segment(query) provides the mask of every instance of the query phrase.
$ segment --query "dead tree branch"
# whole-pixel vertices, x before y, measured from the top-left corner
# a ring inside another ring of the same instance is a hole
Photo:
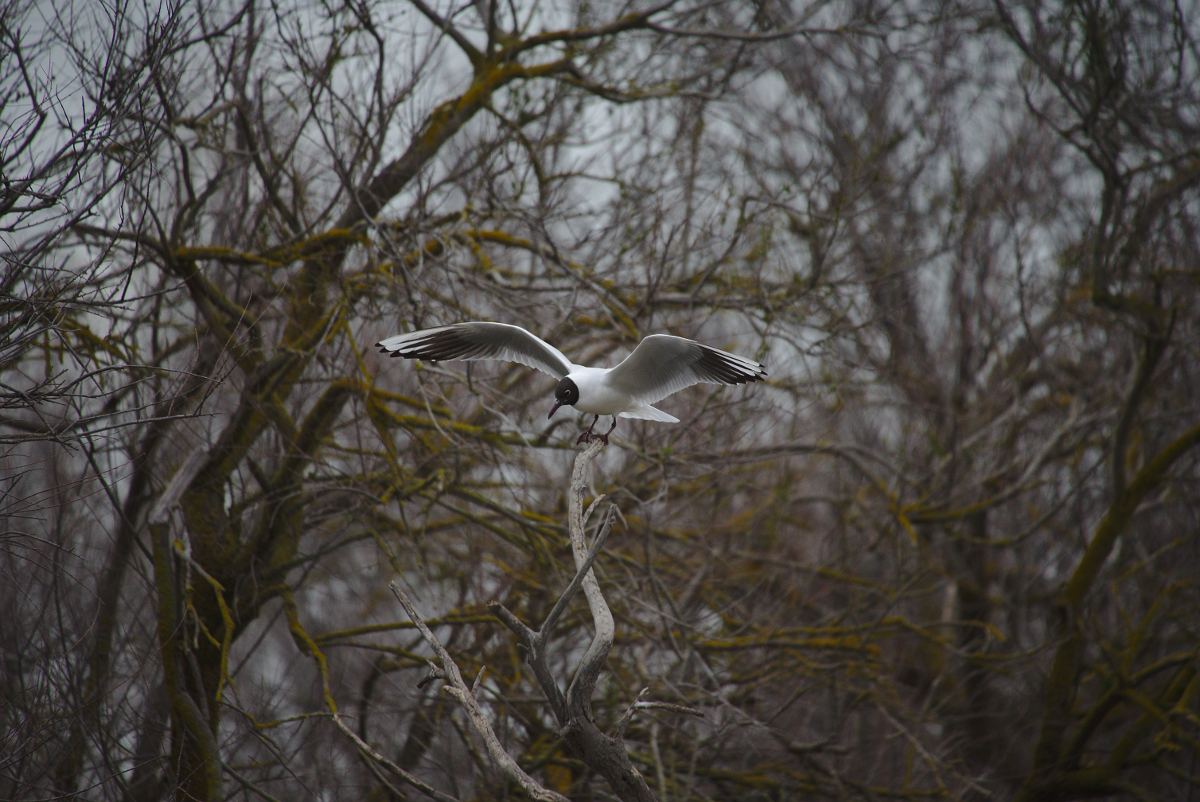
[[[577,456],[571,478],[568,513],[569,532],[577,573],[539,630],[534,631],[496,601],[488,606],[522,641],[529,653],[528,661],[562,728],[564,739],[571,753],[605,778],[620,799],[651,802],[654,798],[646,781],[632,765],[624,746],[622,724],[614,738],[601,731],[591,712],[591,697],[612,645],[615,632],[614,620],[591,567],[611,529],[613,518],[611,510],[589,550],[584,533],[586,522],[602,497],[595,498],[590,506],[584,508],[587,468],[603,447],[602,441],[595,441]],[[545,646],[554,625],[570,598],[580,586],[583,590],[593,617],[595,632],[592,642],[581,661],[564,696],[548,667]]]
[[[462,704],[475,731],[483,740],[489,754],[505,775],[518,784],[530,798],[550,802],[568,802],[566,797],[543,787],[527,774],[504,748],[479,704],[474,690],[466,684],[456,663],[423,621],[412,602],[394,580],[390,585],[391,590],[435,653],[441,665],[441,674],[447,683],[443,689]]]

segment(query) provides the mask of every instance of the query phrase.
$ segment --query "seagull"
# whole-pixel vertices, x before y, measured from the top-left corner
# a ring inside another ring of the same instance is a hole
[[[614,368],[587,367],[573,363],[558,349],[521,327],[501,323],[473,321],[420,330],[383,339],[376,344],[380,351],[394,357],[432,361],[489,359],[516,362],[559,378],[549,418],[562,406],[571,406],[583,413],[596,415],[590,427],[578,437],[576,444],[598,439],[606,444],[620,417],[676,423],[679,419],[650,405],[680,390],[700,382],[731,386],[763,380],[767,376],[764,364],[684,338],[662,334],[647,335],[627,358]],[[605,434],[592,432],[601,415],[613,415],[613,424]]]

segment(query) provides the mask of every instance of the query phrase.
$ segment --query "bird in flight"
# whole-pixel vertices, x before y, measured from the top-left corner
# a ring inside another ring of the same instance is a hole
[[[382,354],[429,361],[490,359],[516,362],[559,378],[548,419],[562,406],[571,406],[583,413],[596,415],[591,425],[575,442],[584,443],[596,437],[606,444],[620,417],[675,423],[680,419],[651,406],[665,397],[699,382],[732,385],[761,381],[767,376],[764,364],[684,338],[660,334],[646,336],[628,357],[614,368],[596,368],[574,364],[556,348],[521,327],[501,323],[472,321],[426,329],[390,337],[376,343]],[[613,425],[603,434],[592,432],[601,415],[613,415]]]

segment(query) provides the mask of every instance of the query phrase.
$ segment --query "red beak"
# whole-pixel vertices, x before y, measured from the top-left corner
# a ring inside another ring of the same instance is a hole
[[[556,400],[556,401],[549,413],[547,417],[550,418],[554,415],[558,408],[562,405],[561,401]]]

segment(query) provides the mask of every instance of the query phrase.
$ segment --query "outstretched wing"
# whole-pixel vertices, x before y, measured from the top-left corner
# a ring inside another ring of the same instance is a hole
[[[522,328],[507,324],[473,321],[422,330],[386,338],[376,344],[382,353],[388,353],[392,356],[432,361],[493,359],[517,362],[561,379],[571,372],[573,365],[559,350]]]
[[[610,372],[607,379],[612,386],[633,396],[640,404],[652,404],[682,389],[700,382],[729,385],[760,381],[767,377],[765,366],[755,361],[686,339],[669,335],[652,335],[644,338],[630,355]]]

